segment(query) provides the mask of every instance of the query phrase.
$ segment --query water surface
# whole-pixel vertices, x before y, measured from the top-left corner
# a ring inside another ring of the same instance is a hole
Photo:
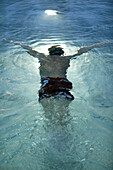
[[[101,170],[113,170],[113,135],[112,131],[113,127],[113,2],[110,0],[86,0],[88,1],[60,0],[55,1],[49,0],[25,0],[21,1],[17,0],[13,1],[3,0],[0,3],[0,86],[0,162],[0,169],[5,170],[5,169],[44,170]],[[38,100],[38,91],[40,87],[40,77],[39,70],[40,64],[37,59],[29,55],[25,50],[18,46],[4,42],[2,38],[6,38],[10,40],[22,42],[29,45],[38,51],[48,53],[47,49],[52,45],[60,44],[64,49],[66,54],[72,54],[81,47],[91,45],[98,42],[109,41],[109,45],[94,49],[70,61],[70,66],[67,71],[67,77],[73,84],[73,88],[71,91],[75,98],[72,102],[62,99],[54,98],[44,99],[40,104]],[[49,9],[58,11],[57,15],[48,15],[44,12]]]

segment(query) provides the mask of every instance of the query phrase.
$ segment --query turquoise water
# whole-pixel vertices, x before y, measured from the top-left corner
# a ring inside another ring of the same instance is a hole
[[[113,170],[113,135],[112,131],[113,127],[113,2],[110,0],[89,0],[85,1],[65,0],[59,0],[55,1],[49,0],[9,0],[1,0],[0,3],[0,86],[0,170],[10,170],[14,169],[33,170]],[[38,91],[40,87],[40,75],[39,70],[40,64],[37,59],[29,55],[26,51],[19,46],[7,43],[2,38],[10,40],[22,42],[29,45],[38,51],[47,53],[47,49],[52,45],[59,44],[64,48],[66,54],[72,54],[81,47],[91,45],[98,42],[109,41],[108,45],[94,49],[70,61],[70,66],[67,71],[67,78],[73,83],[73,88],[71,91],[75,98],[72,102],[62,99],[55,98],[45,99],[40,103],[38,101]],[[44,11],[47,10],[58,10],[57,15],[48,15]]]

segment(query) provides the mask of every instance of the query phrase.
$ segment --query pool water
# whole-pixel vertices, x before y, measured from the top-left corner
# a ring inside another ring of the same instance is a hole
[[[0,87],[0,169],[3,170],[21,169],[26,170],[111,170],[113,169],[113,85],[113,2],[110,0],[89,0],[85,1],[81,0],[77,1],[71,0],[59,0],[55,1],[49,0],[10,0],[0,1]],[[67,70],[67,78],[73,83],[73,88],[71,91],[75,98],[72,102],[63,98],[53,98],[43,99],[40,103],[38,100],[38,91],[40,88],[40,74],[39,69],[40,65],[39,61],[28,54],[26,50],[17,45],[6,43],[3,38],[10,40],[17,41],[29,45],[34,49],[48,54],[47,50],[50,46],[58,44],[63,47],[66,55],[72,54],[81,47],[91,45],[95,43],[108,41],[107,45],[94,49],[74,59],[70,60],[70,66]],[[52,10],[52,13],[49,13],[45,10]]]

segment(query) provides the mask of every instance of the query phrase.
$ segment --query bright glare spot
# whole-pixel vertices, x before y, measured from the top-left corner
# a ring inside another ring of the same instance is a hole
[[[48,15],[57,15],[57,11],[55,10],[45,10],[45,13]]]

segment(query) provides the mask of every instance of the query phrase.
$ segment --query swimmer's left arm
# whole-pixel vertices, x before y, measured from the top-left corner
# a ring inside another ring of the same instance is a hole
[[[5,37],[3,40],[9,43],[12,43],[16,45],[19,45],[25,49],[30,50],[32,50],[32,47],[29,46],[21,43],[12,41],[13,40],[7,40]]]
[[[87,53],[89,51],[94,48],[103,46],[104,45],[108,44],[108,42],[100,42],[102,43],[97,43],[90,46],[80,48],[78,51],[77,50],[75,54],[68,56],[67,57],[71,59],[72,58],[76,59],[76,56],[82,55],[83,53]]]
[[[28,50],[27,53],[28,53],[34,57],[37,58],[46,56],[42,53],[39,53],[38,51],[31,49],[33,48],[29,46],[21,43],[12,41],[13,40],[7,40],[6,38],[2,39],[9,43],[12,43],[16,45],[19,45],[23,48]]]

